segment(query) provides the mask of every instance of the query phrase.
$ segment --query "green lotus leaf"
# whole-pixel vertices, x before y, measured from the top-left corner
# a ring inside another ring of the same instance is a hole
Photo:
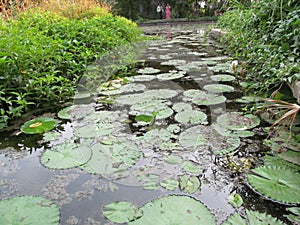
[[[232,92],[234,91],[234,88],[232,86],[221,84],[208,84],[203,87],[206,90],[210,92],[217,93]]]
[[[228,201],[233,207],[238,208],[241,206],[242,206],[243,202],[243,201],[242,197],[238,194],[230,194],[228,197]]]
[[[283,152],[277,155],[281,158],[287,161],[295,164],[299,166],[300,166],[300,152],[290,151],[286,151],[288,152]]]
[[[52,141],[58,139],[59,136],[61,136],[61,133],[56,131],[50,131],[52,132],[48,132],[44,134],[43,139],[43,140],[48,141]]]
[[[141,217],[143,214],[142,210],[138,209],[135,205],[129,202],[123,201],[121,202],[115,202],[104,206],[103,212],[102,212],[104,216],[105,217],[111,221],[117,223],[126,223],[137,219]]]
[[[173,72],[168,72],[170,73],[165,73],[157,75],[157,78],[160,80],[171,80],[178,79],[184,76],[184,73],[176,72],[177,73]]]
[[[194,89],[189,89],[191,90],[187,90],[183,92],[183,96],[187,97],[191,99],[195,97],[196,96],[201,96],[205,95],[205,92],[200,90]]]
[[[167,99],[172,98],[178,95],[178,92],[174,90],[166,89],[158,89],[154,90],[148,90],[144,92],[144,95],[149,96],[153,97],[151,98],[154,99]]]
[[[254,169],[251,171],[255,174],[248,174],[247,178],[250,185],[257,191],[263,195],[276,201],[284,203],[289,203],[300,204],[300,175],[297,171],[287,168],[266,166],[262,166]]]
[[[195,176],[192,176],[184,175],[180,177],[180,188],[183,192],[191,194],[197,191],[199,188],[201,184],[199,179]]]
[[[133,105],[139,102],[152,100],[153,98],[152,96],[139,93],[137,94],[122,95],[116,98],[116,102],[119,104],[124,105]]]
[[[246,211],[249,223],[249,225],[267,225],[265,224],[272,225],[284,225],[284,223],[271,216],[266,214],[267,213],[261,213],[257,211],[247,210]],[[228,217],[226,222],[225,222],[220,225],[247,225],[246,221],[237,213],[234,213],[234,214]]]
[[[68,107],[67,107],[61,110],[57,113],[57,115],[60,119],[64,119],[68,120],[72,119],[72,115],[69,113],[76,107],[74,106],[70,106]]]
[[[179,112],[185,111],[188,110],[192,110],[192,105],[182,102],[180,102],[175,104],[174,104],[172,108],[173,108],[174,111]]]
[[[124,93],[134,92],[138,92],[142,91],[146,89],[146,86],[144,84],[136,83],[131,83],[127,84],[121,87],[120,90]]]
[[[135,76],[129,77],[127,78],[129,81],[138,82],[147,82],[155,79],[156,77],[157,76],[149,75],[139,75]]]
[[[251,129],[259,125],[260,124],[260,120],[257,116],[250,114],[243,115],[243,114],[236,112],[230,112],[228,113],[223,114],[219,116],[218,115],[217,121],[220,125],[230,130],[244,130]]]
[[[93,138],[107,135],[113,132],[114,131],[114,127],[113,124],[107,123],[100,123],[98,124],[89,124],[79,128],[76,130],[75,135],[82,138]]]
[[[39,225],[43,224],[52,225],[59,225],[59,210],[58,206],[49,200],[41,197],[35,196],[19,196],[0,201],[0,224],[6,225],[13,224],[22,224]]]
[[[183,162],[183,158],[180,156],[179,156],[172,154],[173,155],[169,155],[164,158],[164,161],[170,164],[181,164]]]
[[[287,211],[291,212],[293,214],[283,215],[287,218],[292,222],[296,224],[299,224],[300,222],[300,208],[298,207],[289,207],[291,208],[287,208]]]
[[[78,145],[70,142],[66,142],[66,143],[57,146],[52,150],[48,149],[44,151],[41,157],[41,163],[45,166],[52,169],[66,169],[71,168],[82,165],[89,161],[92,155],[91,149],[87,146],[83,145]]]
[[[206,139],[201,135],[198,129],[200,128],[196,126],[194,127],[188,128],[188,129],[182,132],[179,136],[179,142],[184,148],[191,149],[196,149],[198,146],[203,145],[206,143]]]
[[[300,170],[300,166],[295,165],[294,163],[290,163],[285,160],[282,159],[277,156],[279,155],[274,156],[266,155],[264,159],[264,165],[268,166],[285,167],[297,170]]]
[[[200,174],[200,167],[194,163],[190,161],[185,161],[182,165],[182,166],[184,170],[185,171],[191,173]]]
[[[216,136],[212,138],[213,142],[212,140],[210,144],[211,149],[215,155],[220,155],[227,154],[237,149],[240,145],[240,139],[237,137],[228,137],[220,136]]]
[[[217,124],[213,124],[213,126],[214,130],[218,132],[220,135],[230,137],[241,137],[245,138],[248,137],[252,137],[256,134],[254,132],[247,130],[230,130],[220,125],[221,124],[215,123]]]
[[[147,115],[140,114],[142,115],[138,115],[135,117],[135,121],[138,121],[136,122],[140,121],[144,122],[149,123],[153,121],[155,117],[156,116],[151,114],[150,116],[149,114]]]
[[[195,104],[198,105],[206,105],[206,106],[222,104],[223,103],[227,100],[225,96],[220,96],[213,94],[206,94],[202,96],[196,96],[190,100]]]
[[[155,74],[161,72],[159,71],[161,70],[150,67],[146,67],[142,69],[139,69],[137,72],[140,74]]]
[[[228,73],[233,74],[233,72],[231,64],[227,63],[220,63],[214,66],[210,66],[209,69],[210,70],[214,72],[215,73]]]
[[[186,64],[186,61],[184,60],[179,60],[173,59],[175,60],[169,60],[165,62],[162,62],[161,65],[176,66],[182,65]]]
[[[231,75],[221,74],[217,75],[214,75],[210,77],[212,79],[210,80],[221,82],[227,82],[234,81],[235,79],[235,77]]]
[[[147,203],[141,208],[143,211],[143,216],[137,220],[128,223],[128,225],[154,225],[152,224],[161,225],[179,224],[182,225],[193,225],[206,224],[212,225],[216,224],[211,214],[205,206],[200,202],[190,197],[186,196],[164,196]]]
[[[171,179],[162,180],[164,181],[160,182],[160,185],[166,189],[168,190],[172,190],[172,191],[177,189],[179,185],[179,182],[177,180],[173,179],[169,178]]]
[[[160,177],[159,175],[155,174],[148,173],[144,174],[144,172],[141,172],[140,175],[138,171],[135,175],[138,179],[143,185],[145,190],[154,190],[158,189],[158,180]]]
[[[180,123],[187,125],[202,124],[208,123],[207,122],[207,115],[204,113],[200,111],[194,110],[186,110],[181,112],[180,112],[175,115],[175,120]]]
[[[23,133],[30,134],[38,134],[42,133],[47,132],[55,128],[58,122],[58,121],[52,118],[44,117],[40,117],[26,122],[21,126],[21,130]]]

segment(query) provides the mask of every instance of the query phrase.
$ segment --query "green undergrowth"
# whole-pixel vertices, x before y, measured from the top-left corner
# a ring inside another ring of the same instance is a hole
[[[26,112],[33,108],[44,106],[48,104],[62,103],[68,100],[74,93],[76,85],[88,66],[106,52],[120,46],[139,40],[141,37],[141,31],[136,24],[122,17],[116,16],[109,13],[103,13],[99,16],[95,15],[91,17],[80,19],[71,19],[47,12],[29,11],[19,15],[17,19],[5,20],[0,20],[0,129],[4,127],[10,120],[21,116]]]
[[[300,3],[296,0],[290,0],[286,1],[278,0],[273,1],[261,0],[248,7],[238,4],[219,18],[218,26],[227,31],[223,41],[228,47],[230,53],[240,61],[244,61],[243,69],[247,71],[245,78],[246,83],[249,90],[255,90],[260,94],[270,95],[275,90],[283,83],[288,83],[300,78],[300,25]]]

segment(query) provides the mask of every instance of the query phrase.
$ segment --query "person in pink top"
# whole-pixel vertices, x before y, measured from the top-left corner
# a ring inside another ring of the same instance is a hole
[[[167,3],[165,11],[166,15],[166,19],[171,19],[171,6],[168,4]]]

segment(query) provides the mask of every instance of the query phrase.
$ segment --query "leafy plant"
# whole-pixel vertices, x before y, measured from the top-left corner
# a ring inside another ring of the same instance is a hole
[[[22,125],[21,130],[23,132],[27,134],[38,134],[42,133],[47,132],[55,128],[57,124],[57,120],[50,118],[44,117],[40,117],[42,118],[37,118],[26,122]]]

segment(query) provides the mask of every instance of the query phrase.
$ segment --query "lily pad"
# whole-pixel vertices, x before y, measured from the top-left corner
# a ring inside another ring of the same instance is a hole
[[[178,71],[174,72],[165,73],[157,75],[157,78],[160,80],[171,80],[178,79],[184,76],[184,73],[182,72],[176,72]]]
[[[135,220],[139,218],[143,215],[142,210],[138,209],[135,205],[129,202],[123,201],[121,202],[115,202],[104,206],[103,215],[108,219],[113,222],[118,223],[126,223]]]
[[[71,168],[82,165],[89,161],[92,155],[91,149],[87,146],[83,145],[79,145],[72,143],[68,142],[61,145],[56,146],[53,150],[48,149],[44,152],[43,153],[41,157],[41,163],[45,166],[52,169],[66,169]]]
[[[142,69],[139,69],[137,72],[141,74],[155,74],[161,72],[159,71],[161,70],[150,67],[146,67]]]
[[[187,110],[192,110],[192,106],[190,104],[182,102],[181,102],[174,104],[172,108],[177,112],[181,112]]]
[[[169,155],[164,158],[164,161],[170,164],[181,164],[183,161],[182,157],[175,155],[171,154],[173,155]]]
[[[197,126],[189,128],[181,133],[179,137],[179,143],[185,148],[195,150],[198,146],[203,145],[206,143],[206,140],[200,133]]]
[[[212,79],[210,80],[221,82],[229,82],[235,80],[235,77],[231,75],[224,74],[220,74],[218,75],[214,75],[210,77]]]
[[[157,76],[149,75],[139,75],[135,76],[129,77],[127,78],[129,81],[140,82],[147,82],[155,79],[156,77]]]
[[[143,216],[139,219],[135,221],[129,223],[128,225],[151,225],[155,224],[164,225],[176,224],[185,225],[192,225],[207,224],[212,225],[216,224],[211,214],[205,206],[200,202],[190,197],[186,196],[164,196],[166,197],[159,198],[147,203],[141,208],[143,211]]]
[[[192,89],[184,92],[185,100],[190,101],[197,105],[205,105],[209,106],[210,105],[215,105],[223,103],[226,101],[226,97],[225,96],[216,94],[209,93],[199,90]]]
[[[64,119],[68,120],[72,119],[72,115],[70,113],[74,107],[75,106],[70,106],[68,107],[67,107],[61,110],[57,113],[57,115],[60,119]]]
[[[257,191],[263,195],[280,202],[285,203],[300,204],[300,175],[297,171],[287,168],[279,167],[263,166],[254,169],[251,171],[255,174],[248,174],[247,178],[250,185]]]
[[[59,225],[59,210],[58,206],[49,200],[41,197],[35,196],[19,196],[0,201],[0,224],[6,225],[11,224],[22,224],[39,225],[43,224],[52,225]]]
[[[169,190],[176,190],[178,188],[179,184],[179,182],[175,179],[170,179],[172,178],[164,180],[161,183],[160,181],[160,185],[166,189]]]
[[[300,223],[300,208],[298,207],[289,207],[291,208],[287,208],[287,211],[291,212],[293,214],[283,215],[287,218],[292,222],[296,223],[294,224]]]
[[[243,200],[241,196],[238,194],[230,194],[228,197],[228,201],[233,207],[238,208],[243,204]]]
[[[180,123],[187,125],[202,124],[208,123],[207,122],[207,115],[204,113],[200,111],[194,110],[186,110],[181,112],[180,112],[175,115],[175,120]]]
[[[26,122],[22,125],[21,130],[23,132],[27,134],[38,134],[42,133],[47,132],[54,129],[56,126],[58,122],[58,121],[52,118],[44,117],[40,117],[42,118],[37,118]]]
[[[290,151],[279,153],[281,154],[278,154],[279,157],[287,161],[295,164],[299,166],[300,166],[300,152],[292,151],[290,149]]]
[[[217,93],[232,92],[234,91],[234,88],[232,86],[221,84],[208,84],[203,87],[206,90],[210,92]]]
[[[243,114],[236,112],[230,112],[228,113],[223,114],[219,116],[218,115],[217,121],[220,125],[230,130],[244,130],[251,129],[259,125],[260,124],[260,120],[257,116],[250,114],[243,115]]]
[[[134,92],[138,92],[142,91],[146,89],[146,86],[144,84],[136,83],[131,83],[127,84],[121,87],[120,90],[124,93]]]
[[[199,179],[195,176],[192,176],[184,175],[180,177],[180,187],[183,192],[191,194],[197,191],[199,188],[201,184]]]
[[[267,213],[261,213],[257,211],[247,210],[246,211],[249,223],[249,225],[267,225],[265,224],[272,225],[284,225],[284,223],[271,216],[266,214]],[[228,217],[226,222],[222,223],[222,225],[247,225],[246,221],[237,213],[234,213],[234,214]]]

